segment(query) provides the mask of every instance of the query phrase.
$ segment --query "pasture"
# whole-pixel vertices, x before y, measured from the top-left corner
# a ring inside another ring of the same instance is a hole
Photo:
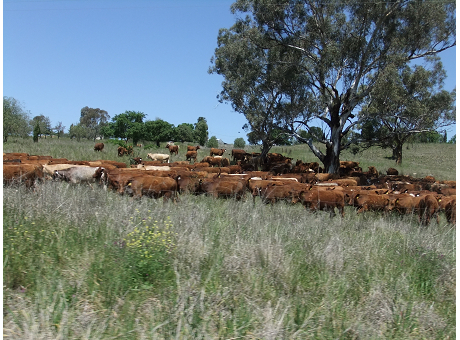
[[[96,187],[48,181],[37,185],[34,190],[16,186],[3,188],[3,333],[5,339],[237,339],[455,339],[456,288],[455,271],[455,227],[441,215],[439,226],[434,221],[422,228],[415,217],[369,212],[357,215],[353,207],[346,207],[344,219],[338,216],[331,218],[327,212],[310,213],[300,205],[291,205],[280,202],[272,206],[263,204],[260,200],[215,199],[203,196],[182,195],[178,204],[144,197],[138,200]],[[344,152],[341,159],[359,161],[363,170],[372,165],[382,172],[392,166],[402,173],[419,177],[431,175],[440,180],[455,180],[455,144],[416,144],[404,149],[402,166],[396,168],[390,150],[372,149],[356,155]],[[108,159],[129,162],[129,156],[117,157],[116,145],[106,144],[102,152],[93,151],[94,142],[47,139],[34,143],[30,140],[13,140],[3,145],[3,152],[20,152],[79,160]],[[271,149],[293,158],[308,161],[317,160],[305,145]],[[134,156],[146,157],[147,152],[169,153],[163,144],[159,149],[135,148]],[[186,146],[180,144],[179,154],[171,157],[172,161],[185,159]],[[198,160],[209,155],[208,148],[198,150]],[[227,145],[226,157],[232,146]]]

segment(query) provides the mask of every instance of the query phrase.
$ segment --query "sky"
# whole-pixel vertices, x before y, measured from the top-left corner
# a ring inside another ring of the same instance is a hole
[[[53,127],[60,121],[66,128],[66,133],[71,125],[78,123],[81,109],[86,106],[106,110],[111,118],[126,111],[144,112],[147,120],[162,119],[176,126],[183,123],[195,124],[200,116],[207,119],[209,137],[215,136],[227,143],[232,143],[236,138],[243,137],[247,142],[246,133],[242,128],[246,121],[243,115],[233,111],[230,104],[218,102],[216,97],[221,90],[222,76],[208,73],[217,43],[218,29],[231,27],[237,18],[229,11],[233,0],[74,0],[4,0],[3,5],[3,95],[20,101],[31,117],[42,115],[49,117]],[[456,87],[456,51],[452,48],[440,54],[448,75],[444,88],[450,91]],[[455,125],[447,131],[449,140],[455,133]]]

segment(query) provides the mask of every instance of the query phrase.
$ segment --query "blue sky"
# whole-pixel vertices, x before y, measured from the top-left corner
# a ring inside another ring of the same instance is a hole
[[[222,76],[207,73],[217,42],[218,29],[230,27],[236,20],[229,10],[233,0],[172,0],[168,1],[152,0],[5,0],[3,4],[3,95],[19,100],[32,117],[41,114],[49,117],[53,126],[60,122],[68,129],[72,123],[78,123],[81,109],[86,106],[103,109],[112,117],[126,111],[140,111],[147,115],[146,120],[162,119],[176,126],[182,123],[196,123],[199,117],[205,117],[208,123],[209,134],[231,144],[238,137],[247,138],[242,128],[246,121],[244,116],[233,111],[230,104],[220,104],[215,97],[221,89]],[[456,60],[455,49],[451,49],[440,54],[448,74],[445,84],[446,91],[455,88]],[[455,126],[448,130],[449,138],[455,134]]]

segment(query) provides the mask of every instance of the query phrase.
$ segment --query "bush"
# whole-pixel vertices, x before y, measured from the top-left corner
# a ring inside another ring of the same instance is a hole
[[[240,137],[235,139],[233,145],[234,143],[234,148],[237,148],[244,149],[244,148],[246,144],[244,139]]]
[[[218,142],[216,137],[214,136],[212,136],[208,141],[206,146],[210,148],[217,148],[218,146]]]

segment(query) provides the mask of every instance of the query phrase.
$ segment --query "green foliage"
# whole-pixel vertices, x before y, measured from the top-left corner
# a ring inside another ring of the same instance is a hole
[[[156,119],[155,121],[147,121],[145,124],[145,140],[152,141],[156,143],[157,147],[159,147],[161,142],[166,142],[174,139],[175,132],[174,131],[174,125],[160,119]]]
[[[126,247],[125,253],[129,266],[133,273],[133,279],[138,280],[143,283],[154,284],[158,281],[164,281],[172,278],[172,258],[175,247],[175,238],[176,234],[171,230],[171,221],[168,216],[161,227],[151,216],[142,219],[142,222],[136,224],[133,231],[127,234],[122,244]]]
[[[366,145],[376,145],[386,148],[391,148],[394,154],[398,154],[397,163],[402,157],[402,147],[409,139],[413,141],[435,143],[443,142],[447,138],[435,130],[455,123],[455,90],[451,93],[440,89],[446,75],[441,63],[438,58],[431,57],[428,61],[432,64],[430,69],[419,66],[410,67],[406,65],[399,67],[388,67],[379,78],[374,87],[370,97],[366,100],[366,104],[360,114],[362,121],[360,126],[362,131],[361,136],[366,141]]]
[[[40,130],[39,135],[40,137],[42,134],[46,136],[47,135],[51,135],[52,131],[51,124],[49,117],[47,117],[43,115],[38,115],[40,116],[35,116],[32,120],[31,124],[34,126],[39,125]]]
[[[199,117],[197,121],[197,123],[195,123],[194,132],[194,141],[196,141],[201,145],[206,145],[206,144],[208,140],[208,127],[206,119],[203,117]]]
[[[371,93],[373,88],[392,66],[398,67],[408,64],[413,60],[428,56],[455,46],[455,3],[426,1],[414,2],[383,2],[377,6],[372,2],[347,2],[285,1],[282,6],[269,0],[241,0],[234,3],[231,8],[237,19],[233,27],[220,29],[210,72],[222,75],[224,79],[218,100],[230,102],[234,110],[245,115],[252,135],[248,137],[253,142],[262,141],[264,154],[273,144],[269,137],[274,129],[280,129],[296,137],[300,142],[307,143],[314,154],[323,163],[327,173],[338,173],[340,152],[349,147],[349,141],[343,139],[357,123],[355,111]],[[326,139],[321,141],[327,148],[322,150],[299,135],[297,131],[302,126],[308,127],[318,119],[324,124]],[[343,124],[349,120],[351,124]]]
[[[450,144],[456,144],[456,135],[455,135],[447,142]]]
[[[240,137],[234,140],[233,147],[236,148],[244,149],[244,148],[246,145],[246,143],[244,139]]]
[[[108,120],[110,117],[106,111],[98,108],[90,108],[86,105],[81,111],[80,119],[79,123],[87,128],[86,130],[87,134],[86,138],[95,140],[97,136],[98,137],[102,136],[101,130],[104,125],[107,124]]]
[[[63,126],[62,122],[59,121],[53,129],[55,133],[58,138],[58,139],[64,135],[65,126]]]
[[[31,127],[29,124],[29,116],[24,110],[23,106],[14,98],[3,96],[3,141],[7,143],[8,137],[21,137],[26,138],[31,131]]]
[[[218,142],[216,136],[211,136],[208,141],[206,145],[207,147],[212,148],[218,148]]]
[[[194,128],[192,124],[186,123],[182,123],[177,126],[174,130],[174,139],[183,143],[186,142],[193,142],[195,137],[194,136]]]
[[[428,143],[444,143],[445,138],[445,134],[441,134],[437,131],[429,131],[427,132],[423,132],[414,136],[411,140],[411,142]]]
[[[86,138],[88,135],[87,128],[86,126],[79,123],[77,124],[71,124],[70,128],[69,129],[69,136],[71,139],[75,138],[78,140],[76,141],[81,141],[82,138]]]
[[[125,111],[124,113],[116,115],[112,118],[112,122],[108,123],[100,129],[102,133],[103,133],[105,137],[111,137],[124,139],[127,143],[129,139],[133,139],[133,144],[137,144],[137,142],[145,136],[145,126],[143,120],[146,115],[141,112],[129,111]]]
[[[41,132],[40,126],[37,122],[33,130],[33,140],[34,142],[38,142],[39,137]]]

